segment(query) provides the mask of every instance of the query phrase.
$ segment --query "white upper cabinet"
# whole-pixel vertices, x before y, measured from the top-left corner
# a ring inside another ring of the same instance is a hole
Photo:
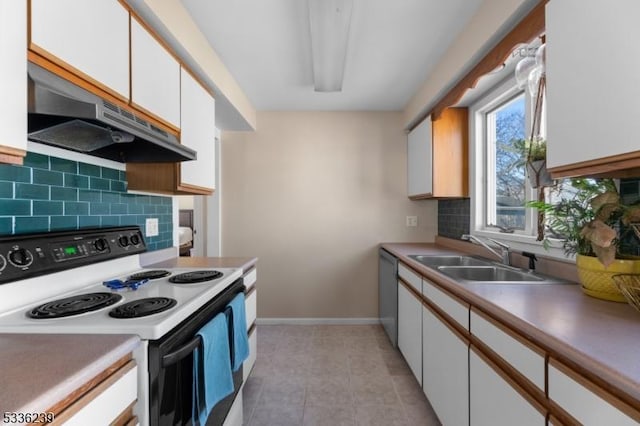
[[[31,0],[31,49],[74,73],[78,71],[98,85],[125,100],[129,100],[129,12],[116,0]],[[23,48],[25,44],[15,43]]]
[[[640,4],[637,0],[595,1],[588,4],[580,0],[550,1],[546,7],[548,156],[547,160],[549,168],[576,169],[597,165],[617,168],[610,163],[616,158],[604,158],[625,154],[624,158],[640,159],[640,122],[637,118],[640,108],[640,57],[637,46],[640,35]],[[585,173],[565,173],[560,175],[566,176]]]
[[[131,99],[132,103],[175,127],[180,129],[180,63],[135,19],[131,19]]]
[[[215,189],[215,100],[188,72],[182,69],[181,74],[181,143],[197,151],[197,160],[182,162],[180,166],[182,183],[210,189]]]
[[[26,67],[27,13],[26,0],[0,0],[0,63],[0,92],[2,96],[2,102],[0,102],[0,124],[2,131],[0,138],[0,154],[7,154],[18,159],[25,154],[21,151],[26,150],[27,134],[27,90]],[[7,161],[4,157],[1,161]]]
[[[407,150],[408,186],[408,197],[414,197],[433,193],[432,170],[432,122],[430,116],[426,118],[408,134]]]

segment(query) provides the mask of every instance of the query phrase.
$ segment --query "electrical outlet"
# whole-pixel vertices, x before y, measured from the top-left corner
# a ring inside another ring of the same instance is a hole
[[[151,237],[158,236],[159,234],[158,219],[156,218],[148,218],[146,219],[145,228],[145,236],[147,237]]]
[[[418,225],[418,217],[416,216],[406,216],[406,226],[409,227],[417,227]]]

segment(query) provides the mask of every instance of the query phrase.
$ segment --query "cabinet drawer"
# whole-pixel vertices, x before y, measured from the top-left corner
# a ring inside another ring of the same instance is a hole
[[[257,289],[252,289],[247,295],[245,301],[246,318],[247,326],[247,330],[249,330],[256,320],[257,316]]]
[[[422,293],[422,278],[410,269],[400,262],[398,265],[398,276],[402,278],[405,282],[412,286],[418,293]]]
[[[540,349],[526,345],[511,335],[502,327],[497,325],[478,313],[472,307],[470,317],[470,328],[471,334],[475,336],[517,370],[543,392],[545,389],[545,358],[543,353]]]
[[[137,400],[137,367],[134,361],[131,361],[98,385],[57,416],[54,424],[63,424],[67,426],[79,426],[105,424],[109,424]]]
[[[423,290],[422,294],[432,301],[435,305],[459,324],[466,330],[469,331],[469,306],[462,303],[455,299],[426,279],[423,279]]]
[[[582,424],[587,425],[602,425],[615,426],[638,425],[640,421],[640,413],[634,410],[605,391],[585,379],[556,360],[550,358],[548,372],[548,384],[549,398]]]

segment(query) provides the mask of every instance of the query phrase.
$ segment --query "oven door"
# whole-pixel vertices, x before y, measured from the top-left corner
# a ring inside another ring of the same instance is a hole
[[[150,411],[149,416],[150,424],[160,426],[193,425],[192,413],[193,391],[193,351],[200,343],[200,337],[195,334],[216,315],[224,311],[230,301],[239,293],[244,291],[243,280],[239,279],[221,293],[215,298],[168,333],[161,339],[149,342],[148,356],[149,366]],[[233,373],[234,392],[218,403],[213,409],[208,418],[206,425],[210,426],[222,424],[242,384],[242,367],[237,371]],[[230,335],[230,347],[233,352],[233,340]]]

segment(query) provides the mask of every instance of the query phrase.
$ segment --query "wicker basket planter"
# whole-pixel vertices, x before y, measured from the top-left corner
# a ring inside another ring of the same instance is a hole
[[[606,269],[596,257],[580,255],[576,255],[576,265],[583,292],[590,296],[601,299],[618,302],[626,302],[624,297],[615,284],[612,277],[617,274],[640,274],[640,260],[635,260],[617,259]]]

